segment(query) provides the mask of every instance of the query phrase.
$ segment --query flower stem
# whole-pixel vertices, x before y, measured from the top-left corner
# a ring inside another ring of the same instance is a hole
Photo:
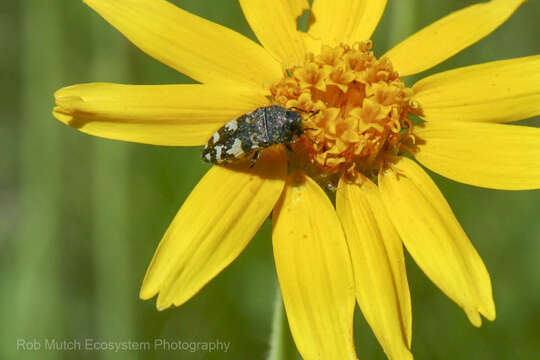
[[[272,331],[270,339],[270,351],[267,360],[293,360],[297,359],[297,355],[296,348],[289,329],[287,318],[285,312],[279,287],[278,284],[276,291],[276,295],[274,305],[274,311],[272,323]]]

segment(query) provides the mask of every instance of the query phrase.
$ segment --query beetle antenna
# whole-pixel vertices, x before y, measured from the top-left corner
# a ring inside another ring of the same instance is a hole
[[[320,110],[311,110],[313,111],[306,110],[296,107],[290,107],[289,110],[291,110],[305,113],[309,113],[310,115],[309,119],[310,118],[311,118],[320,112]]]

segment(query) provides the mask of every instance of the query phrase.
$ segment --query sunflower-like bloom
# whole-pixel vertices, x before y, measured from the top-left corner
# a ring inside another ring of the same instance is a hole
[[[356,359],[353,338],[353,314],[356,301],[389,359],[411,359],[411,306],[402,243],[425,274],[464,311],[473,325],[481,326],[481,314],[490,321],[496,317],[490,278],[482,261],[437,186],[414,160],[449,179],[476,186],[508,190],[536,189],[540,184],[540,129],[500,124],[540,115],[540,55],[464,67],[427,77],[408,88],[400,78],[428,70],[494,31],[522,4],[525,0],[493,0],[456,11],[411,36],[379,58],[374,57],[370,38],[386,6],[386,0],[315,0],[311,8],[306,0],[240,0],[241,7],[261,46],[231,30],[184,11],[163,0],[87,0],[85,2],[147,54],[201,83],[189,85],[134,86],[105,83],[78,84],[56,92],[55,118],[86,133],[107,138],[159,145],[199,146],[229,120],[263,106],[297,107],[314,113],[304,115],[305,132],[288,152],[279,146],[266,150],[253,168],[241,161],[230,166],[213,166],[190,194],[161,240],[144,279],[140,295],[144,300],[157,295],[157,308],[163,309],[186,302],[240,254],[267,217],[272,213],[274,258],[287,316],[296,346],[305,359]],[[308,8],[312,13],[308,32],[297,31],[297,18]],[[327,194],[335,194],[335,206]]]

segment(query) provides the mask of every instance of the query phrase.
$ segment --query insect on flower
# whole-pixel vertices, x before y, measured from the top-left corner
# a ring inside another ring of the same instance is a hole
[[[540,189],[540,128],[503,124],[540,115],[540,54],[474,65],[429,75],[409,86],[401,78],[431,69],[493,32],[527,0],[492,0],[470,5],[427,26],[377,57],[370,39],[389,0],[238,1],[259,43],[172,5],[168,0],[83,0],[146,53],[200,83],[151,86],[94,83],[69,86],[56,92],[55,118],[86,133],[106,138],[165,146],[206,146],[202,159],[216,165],[260,158],[250,172],[243,167],[212,166],[187,198],[159,244],[141,286],[140,299],[155,298],[159,311],[186,303],[241,254],[271,213],[274,261],[291,334],[304,360],[329,359],[357,359],[353,331],[356,302],[389,360],[412,360],[412,309],[403,248],[442,292],[462,308],[474,327],[497,317],[488,270],[442,193],[420,164],[449,179],[475,186],[503,190]],[[295,20],[307,10],[311,19],[305,32],[298,29]],[[283,151],[291,144],[294,154]],[[418,116],[423,123],[410,121]]]
[[[297,108],[286,108],[275,105],[261,107],[238,118],[230,121],[214,133],[205,146],[202,153],[202,160],[215,164],[232,163],[253,153],[252,164],[257,160],[260,151],[273,145],[283,144],[288,147],[288,144],[293,143],[306,129],[302,129],[302,118],[299,112],[315,114],[315,111],[308,111]]]

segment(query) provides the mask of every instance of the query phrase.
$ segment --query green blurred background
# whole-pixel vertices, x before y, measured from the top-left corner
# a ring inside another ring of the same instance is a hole
[[[71,0],[2,1],[0,8],[1,83],[0,110],[0,310],[1,328],[0,359],[261,359],[267,355],[276,282],[270,240],[270,225],[266,223],[241,257],[184,306],[157,313],[154,302],[138,300],[138,291],[144,272],[163,233],[176,211],[209,166],[199,161],[200,148],[170,148],[118,142],[91,137],[61,124],[52,117],[53,91],[69,84],[100,81],[147,84],[185,83],[190,80],[143,54],[82,2]],[[478,329],[469,324],[464,314],[428,281],[412,262],[408,260],[414,316],[413,350],[417,359],[527,359],[540,358],[540,191],[506,192],[470,187],[434,176],[491,272],[498,315],[497,320]],[[540,1],[530,1],[492,35],[434,69],[430,73],[471,64],[540,53]],[[378,56],[406,36],[446,14],[477,1],[455,0],[392,0],[373,39]],[[158,337],[174,341],[230,341],[230,352],[148,351],[139,352],[87,351],[44,351],[44,339],[81,340],[89,338],[98,341],[152,341]],[[173,2],[192,12],[254,38],[235,0],[184,0]],[[355,331],[359,358],[384,359],[384,355],[358,310]],[[17,339],[42,342],[41,351],[17,351]]]

